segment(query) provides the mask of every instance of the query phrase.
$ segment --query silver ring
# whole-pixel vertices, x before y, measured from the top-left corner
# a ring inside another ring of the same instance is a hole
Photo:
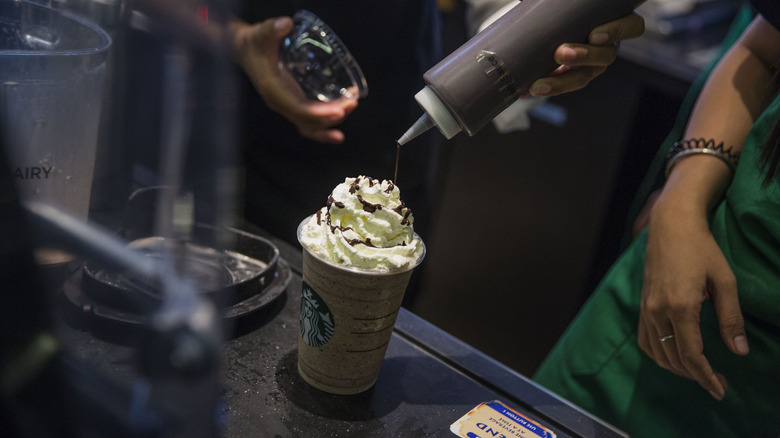
[[[660,342],[665,342],[674,338],[674,336],[673,334],[669,334],[671,335],[662,336],[658,338]]]

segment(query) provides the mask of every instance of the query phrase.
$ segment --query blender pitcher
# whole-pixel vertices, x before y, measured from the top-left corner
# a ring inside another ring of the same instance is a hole
[[[84,219],[88,216],[107,54],[111,41],[107,33],[91,22],[61,9],[57,0],[50,0],[46,3],[23,0],[0,0],[0,130],[10,163],[10,171],[21,200],[44,202]],[[70,256],[54,251],[40,251],[35,254],[40,264],[49,265],[67,262]]]

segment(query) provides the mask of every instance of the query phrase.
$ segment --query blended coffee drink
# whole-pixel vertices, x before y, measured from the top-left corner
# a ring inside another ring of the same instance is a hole
[[[325,207],[303,221],[298,228],[298,238],[303,247],[303,279],[298,356],[298,369],[302,378],[316,388],[334,394],[355,394],[369,389],[377,379],[410,276],[413,270],[423,259],[426,250],[422,241],[414,232],[412,211],[400,200],[400,190],[389,180],[380,181],[364,176],[346,179],[333,190]]]

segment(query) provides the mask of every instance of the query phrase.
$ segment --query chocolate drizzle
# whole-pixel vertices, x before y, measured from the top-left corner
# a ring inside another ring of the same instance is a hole
[[[332,225],[330,216],[328,213],[327,218],[327,224],[331,230],[331,233],[335,233],[336,228],[337,229],[343,232],[345,232],[349,230],[353,230],[353,228],[351,227],[344,227],[340,225]]]
[[[369,247],[376,247],[371,242],[370,238],[368,238],[364,241],[365,240],[355,239],[348,239],[347,242],[350,246],[354,246],[358,244],[361,244],[365,245]]]
[[[334,205],[339,208],[345,208],[345,204],[344,203],[340,201],[336,201],[333,197],[332,193],[328,199],[327,206],[329,209],[331,205]]]
[[[358,191],[360,187],[359,186],[361,179],[361,177],[356,177],[349,187],[349,191],[351,195]],[[370,177],[365,177],[369,184],[369,187],[373,187],[374,183],[374,179]]]
[[[383,207],[383,205],[376,203],[378,204],[373,204],[363,199],[361,195],[357,195],[357,198],[359,201],[363,206],[363,210],[370,213],[374,213],[377,210],[381,210]]]
[[[403,217],[402,218],[401,224],[404,225],[409,225],[410,223],[408,219],[412,212],[410,208],[406,207],[406,206],[402,201],[397,207],[393,209],[394,212]],[[404,209],[406,209],[405,213]]]
[[[334,200],[332,192],[328,199],[327,203],[326,222],[332,233],[335,233],[336,228],[344,232],[350,230],[354,229],[350,227],[344,227],[339,225],[333,226],[331,220],[330,208],[332,204],[333,205],[339,208],[345,208],[345,204],[343,202]],[[317,213],[317,222],[319,226],[321,223],[321,213],[319,210]]]
[[[329,212],[326,214],[327,218],[327,224],[331,230],[331,233],[335,233],[335,230],[338,229],[343,232],[350,230],[354,230],[353,229],[352,227],[346,227],[339,225],[332,225],[330,212],[329,214]]]

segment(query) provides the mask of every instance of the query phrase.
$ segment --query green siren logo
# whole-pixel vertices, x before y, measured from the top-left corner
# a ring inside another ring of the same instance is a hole
[[[334,327],[335,323],[332,315],[327,305],[317,293],[305,282],[303,281],[300,320],[300,329],[303,340],[310,346],[315,347],[319,347],[325,345],[331,338],[334,332]]]

